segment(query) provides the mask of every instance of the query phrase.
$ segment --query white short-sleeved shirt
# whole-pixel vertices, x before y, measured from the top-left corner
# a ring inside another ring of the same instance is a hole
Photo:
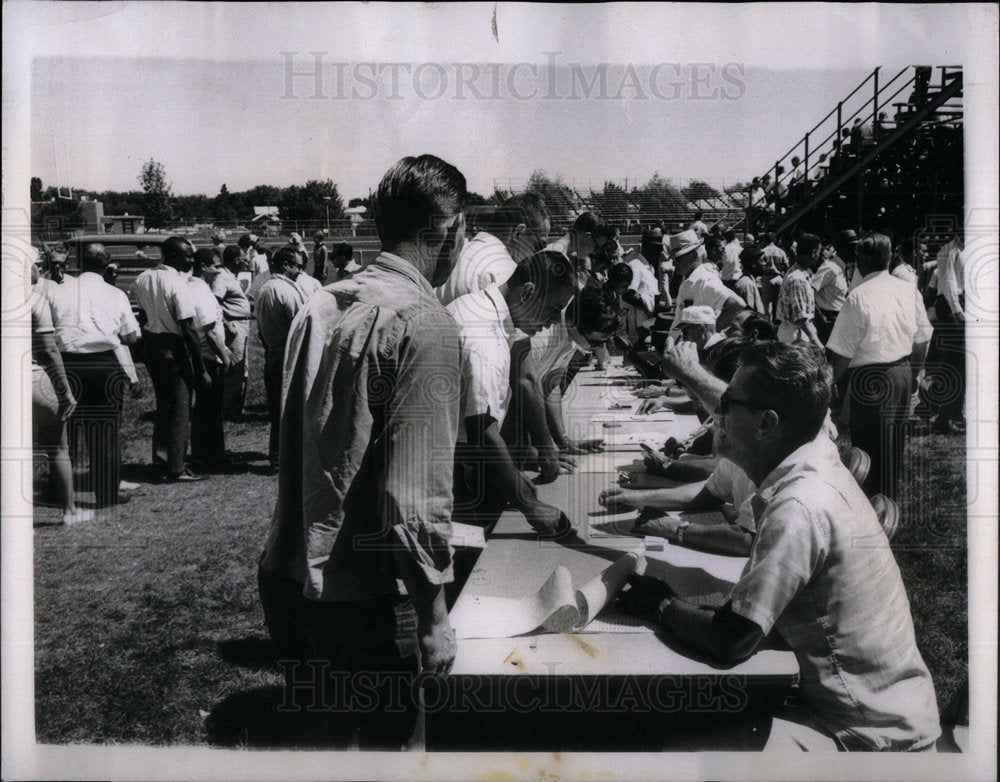
[[[891,276],[917,286],[918,282],[917,274],[915,269],[907,263],[901,262],[890,272]]]
[[[500,285],[507,282],[516,268],[516,264],[502,242],[490,233],[480,232],[465,244],[446,282],[433,290],[442,305],[447,305],[459,297],[495,285]]]
[[[842,308],[848,292],[848,285],[842,269],[833,259],[826,259],[818,267],[812,276],[811,283],[815,293],[815,305],[819,310],[839,312]]]
[[[646,307],[652,313],[655,303],[655,297],[657,293],[657,278],[652,268],[642,258],[636,257],[626,262],[633,274],[629,289],[635,291]],[[638,309],[627,302],[623,302],[622,307],[624,311],[626,331],[630,340],[634,342],[638,337],[638,327],[647,326],[653,322],[653,317]]]
[[[742,271],[742,267],[740,257],[743,248],[741,244],[737,239],[724,245],[724,258],[722,268],[720,272],[721,279],[725,281],[734,281],[740,278]]]
[[[302,271],[295,280],[295,285],[301,292],[303,302],[307,302],[316,291],[320,290],[323,286],[321,282],[312,276]]]
[[[756,527],[750,502],[756,491],[756,487],[743,470],[733,462],[723,457],[705,483],[705,489],[719,500],[732,504],[738,514],[734,522],[751,533],[756,533]]]
[[[71,353],[96,353],[116,350],[122,343],[121,339],[133,334],[138,335],[140,329],[125,292],[105,282],[102,276],[93,272],[83,272],[70,288],[64,285],[52,286],[57,292],[54,302],[58,302],[56,338],[60,351]]]
[[[200,345],[203,358],[213,362],[222,363],[206,337],[206,331],[215,332],[220,344],[224,344],[223,318],[221,305],[215,297],[206,281],[197,277],[192,277],[188,283],[194,304],[195,314],[193,321]]]
[[[880,363],[890,363],[910,355],[915,344],[929,341],[932,331],[920,294],[912,284],[892,276],[886,270],[864,276],[861,283],[848,296],[827,343],[829,349],[850,360],[849,368]]]
[[[727,301],[734,300],[745,305],[741,297],[724,285],[715,264],[703,263],[693,270],[681,284],[678,292],[674,324],[679,323],[682,310],[688,306],[708,306],[712,308],[718,318]]]
[[[448,304],[446,308],[459,326],[463,383],[460,418],[462,422],[474,416],[488,415],[502,425],[509,403],[511,392],[509,380],[511,343],[519,333],[515,328],[505,301],[496,285],[462,296]],[[466,442],[464,422],[459,428],[458,442]]]
[[[804,703],[825,729],[848,744],[878,750],[907,750],[928,747],[941,734],[933,683],[916,644],[909,603],[896,561],[869,501],[841,462],[835,445],[822,433],[787,456],[762,482],[751,502],[757,530],[748,560],[729,596],[733,612],[757,624],[766,635],[774,628],[794,652],[800,668],[799,686]]]
[[[165,264],[160,264],[141,273],[134,284],[134,294],[139,308],[145,312],[147,320],[146,330],[151,333],[166,333],[181,336],[180,322],[194,317],[194,307],[187,283],[188,279],[175,269]]]
[[[545,327],[530,337],[531,354],[538,377],[543,380],[553,372],[561,368],[564,372],[573,356],[578,352],[585,352],[570,336],[569,330],[566,324],[564,310],[561,322]]]

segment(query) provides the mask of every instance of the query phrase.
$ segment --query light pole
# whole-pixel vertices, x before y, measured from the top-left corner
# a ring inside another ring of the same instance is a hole
[[[331,198],[330,196],[326,196],[322,198],[324,198],[326,210],[326,226],[327,234],[330,235],[330,227],[329,206]]]

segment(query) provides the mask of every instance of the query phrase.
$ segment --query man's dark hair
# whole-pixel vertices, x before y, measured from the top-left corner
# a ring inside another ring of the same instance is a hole
[[[743,323],[741,329],[744,335],[749,338],[760,341],[772,341],[777,339],[777,330],[771,321],[766,317],[756,312],[752,311]]]
[[[633,270],[625,263],[616,263],[609,268],[608,273],[608,283],[615,287],[624,286],[626,287],[631,284],[634,275]]]
[[[467,194],[465,178],[458,169],[433,155],[426,154],[418,157],[404,157],[388,170],[379,184],[375,200],[375,218],[378,232],[384,248],[391,249],[406,241],[415,241],[423,231],[433,227],[437,218],[449,218],[462,211]]]
[[[737,235],[735,230],[728,228],[723,233],[723,237],[726,242],[731,242],[735,240]]]
[[[912,259],[918,244],[917,240],[911,236],[907,236],[900,241],[898,247],[900,255],[905,259]]]
[[[797,255],[801,257],[804,256],[811,256],[814,251],[822,246],[821,239],[816,235],[809,233],[802,233],[797,240]]]
[[[216,256],[212,249],[208,248],[200,248],[195,251],[193,262],[193,268],[195,276],[200,276],[201,271],[206,267],[212,265]]]
[[[719,237],[710,233],[704,237],[704,245],[707,255],[714,259],[718,254],[723,252],[723,242]]]
[[[551,217],[543,198],[535,193],[522,193],[511,196],[501,205],[489,211],[485,211],[478,220],[483,230],[489,232],[503,232],[522,224],[534,231],[540,231],[544,226],[546,220],[551,221]]]
[[[253,241],[250,234],[244,234],[239,237],[236,245],[246,251],[253,243]]]
[[[183,261],[187,253],[189,248],[193,246],[188,238],[181,236],[171,236],[166,239],[161,246],[161,251],[164,262],[172,266],[180,261],[183,266]]]
[[[695,221],[699,221],[702,220],[703,214],[701,211],[695,211],[693,216]]]
[[[518,287],[528,282],[534,283],[540,295],[544,295],[551,287],[576,286],[577,280],[574,264],[562,253],[551,251],[541,251],[528,257],[518,264],[508,282],[511,287]]]
[[[300,255],[293,247],[285,246],[278,249],[269,260],[269,269],[272,274],[280,273],[287,264],[291,263],[297,265],[302,262]]]
[[[621,321],[618,308],[617,297],[611,292],[595,286],[588,286],[573,300],[577,329],[584,334],[600,333],[605,334],[611,334],[618,331],[621,325]]]
[[[752,390],[753,400],[776,411],[782,420],[788,424],[792,432],[791,438],[796,442],[811,441],[821,429],[829,409],[832,383],[832,370],[820,348],[803,344],[789,344],[776,342],[757,342],[745,348],[740,357],[740,366],[748,370],[753,380],[747,387]]]
[[[874,271],[879,271],[888,269],[892,254],[890,238],[883,234],[874,232],[867,232],[859,240],[856,247],[856,257],[859,265]]]
[[[743,350],[755,341],[749,337],[734,337],[725,339],[715,344],[706,351],[704,362],[707,369],[716,377],[726,383],[730,382],[738,367]]]
[[[240,263],[241,253],[239,246],[233,245],[227,245],[223,252],[223,265],[228,269],[235,272],[239,267]]]
[[[593,233],[599,229],[600,221],[594,213],[589,211],[585,211],[576,218],[573,224],[572,231],[579,233]]]
[[[110,259],[108,254],[103,244],[90,242],[84,245],[81,251],[81,270],[103,274],[104,269]]]
[[[333,256],[335,257],[349,259],[353,258],[354,251],[352,245],[344,242],[336,244],[333,248]]]

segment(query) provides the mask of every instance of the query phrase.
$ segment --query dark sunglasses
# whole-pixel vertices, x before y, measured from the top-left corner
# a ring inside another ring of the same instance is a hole
[[[737,406],[755,410],[772,410],[777,413],[780,420],[785,417],[782,412],[776,410],[771,406],[747,400],[740,399],[733,397],[728,388],[723,393],[720,398],[719,411],[721,415],[728,415],[733,406]]]

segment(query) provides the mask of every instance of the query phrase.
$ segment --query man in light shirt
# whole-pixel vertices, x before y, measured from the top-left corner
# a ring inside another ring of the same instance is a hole
[[[252,314],[249,300],[238,278],[240,262],[240,248],[232,245],[225,248],[223,255],[223,265],[211,285],[212,291],[222,307],[226,346],[231,352],[231,362],[224,374],[223,409],[223,420],[239,420],[242,416],[248,380],[248,344]]]
[[[193,321],[205,367],[212,380],[210,388],[196,393],[192,414],[191,462],[201,472],[224,471],[230,467],[230,461],[225,449],[223,426],[223,405],[226,371],[234,359],[226,345],[222,306],[214,295],[211,287],[223,270],[222,261],[209,249],[203,248],[196,251],[189,286],[194,302],[195,316]]]
[[[543,199],[536,194],[526,193],[512,196],[500,206],[482,218],[480,231],[464,245],[460,256],[446,282],[435,289],[435,293],[444,306],[460,296],[507,282],[518,264],[546,244],[551,227],[551,219]]]
[[[822,246],[819,238],[811,234],[804,234],[797,240],[796,251],[797,255],[796,262],[784,277],[779,293],[776,308],[776,317],[780,322],[777,340],[787,343],[806,341],[822,347],[814,322],[815,308],[815,295],[811,282],[812,272],[819,266]]]
[[[742,574],[719,608],[697,605],[677,596],[665,582],[646,576],[631,576],[617,608],[655,624],[668,638],[727,666],[750,658],[773,629],[795,654],[800,669],[796,700],[775,712],[765,751],[933,751],[941,729],[932,679],[917,647],[910,609],[900,571],[871,504],[841,461],[836,446],[822,430],[831,395],[830,367],[817,349],[803,344],[763,343],[745,348],[737,371],[720,399],[716,439],[719,455],[735,463],[756,487],[751,505],[757,530]]]
[[[187,281],[195,251],[194,245],[184,237],[172,236],[161,245],[162,263],[139,274],[134,286],[134,295],[139,308],[143,332],[144,359],[150,374],[156,396],[156,410],[153,432],[153,464],[161,470],[166,482],[190,482],[204,479],[185,468],[185,456],[190,433],[191,394],[195,389],[206,391],[212,382],[204,366],[198,338],[193,323],[195,312]]]
[[[821,342],[826,343],[838,315],[843,306],[848,290],[848,285],[840,264],[836,258],[835,248],[831,245],[824,245],[822,251],[822,261],[812,276],[811,283],[815,293],[815,309],[814,320],[817,332]]]
[[[73,292],[71,297],[61,297],[57,316],[56,336],[67,375],[78,390],[76,411],[69,424],[78,432],[69,441],[86,443],[90,467],[86,490],[94,491],[97,507],[118,505],[121,463],[120,428],[124,393],[129,383],[115,354],[119,347],[133,344],[139,339],[140,329],[125,293],[104,281],[104,272],[110,258],[103,244],[89,243],[81,248],[81,275],[70,284],[57,287]]]
[[[576,270],[563,253],[542,251],[521,262],[508,282],[458,298],[446,307],[459,326],[462,367],[462,402],[456,461],[456,513],[462,505],[466,511],[489,513],[509,503],[522,512],[533,528],[541,534],[551,535],[564,531],[565,517],[558,509],[539,500],[534,486],[516,466],[500,433],[510,402],[511,348],[518,330],[531,337],[545,326],[560,322],[563,311],[578,289]]]
[[[740,255],[744,247],[737,238],[736,232],[729,228],[722,234],[725,241],[723,263],[720,272],[720,277],[728,288],[735,290],[735,283],[741,276]]]
[[[869,232],[857,244],[857,260],[862,282],[849,294],[827,344],[837,381],[849,371],[850,429],[852,444],[867,452],[871,459],[871,468],[864,487],[869,494],[882,493],[895,499],[905,444],[910,397],[916,386],[916,380],[925,360],[932,331],[920,295],[913,286],[890,275],[888,269],[891,253],[890,239],[883,235]]]
[[[715,312],[717,320],[716,329],[721,332],[728,326],[735,315],[746,306],[742,298],[723,284],[716,265],[710,261],[702,241],[693,230],[681,232],[670,237],[670,253],[675,263],[675,272],[683,278],[678,291],[673,331],[678,333],[677,326],[680,322],[682,311],[689,306],[708,306]]]
[[[959,231],[937,253],[937,285],[938,295],[934,303],[941,358],[944,364],[950,369],[949,378],[952,394],[946,403],[941,406],[933,425],[934,432],[946,434],[964,432],[965,426],[963,411],[965,392],[965,346],[964,239]]]

